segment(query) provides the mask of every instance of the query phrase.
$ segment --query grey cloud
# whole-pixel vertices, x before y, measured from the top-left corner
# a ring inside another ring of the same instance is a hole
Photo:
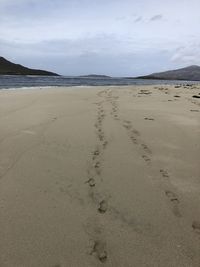
[[[154,21],[161,20],[163,17],[163,15],[159,14],[155,15],[149,19],[151,20],[149,21]]]
[[[134,22],[138,22],[142,21],[143,17],[142,19],[142,16],[137,17],[134,21]]]
[[[176,49],[175,50],[171,58],[171,61],[175,63],[187,65],[191,64],[195,64],[199,65],[200,63],[200,43],[196,42],[195,43],[191,43],[185,46],[181,46]]]
[[[39,42],[25,43],[17,41],[13,42],[9,41],[5,41],[0,39],[0,49],[2,53],[8,51],[11,53],[16,52],[14,53],[31,54],[43,54],[47,56],[50,55],[62,55],[79,56],[89,51],[91,53],[97,53],[102,54],[109,53],[116,56],[120,54],[129,53],[133,51],[135,46],[138,50],[139,45],[137,40],[130,38],[121,38],[113,34],[99,34],[95,36],[72,39],[66,39],[48,40]]]
[[[45,69],[57,72],[64,75],[77,75],[93,73],[97,73],[106,74],[114,76],[135,76],[140,75],[160,69],[159,68],[160,62],[165,62],[165,66],[167,66],[169,56],[161,52],[150,49],[147,51],[137,49],[133,52],[129,51],[123,47],[124,44],[119,41],[115,36],[99,36],[95,38],[81,39],[76,41],[72,40],[49,41],[31,44],[25,44],[14,42],[4,42],[0,40],[0,49],[3,53],[4,56],[13,61],[25,65],[29,67]],[[101,45],[97,48],[97,44]],[[145,64],[148,60],[149,64]]]

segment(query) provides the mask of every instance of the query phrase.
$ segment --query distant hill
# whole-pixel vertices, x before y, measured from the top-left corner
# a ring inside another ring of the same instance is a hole
[[[149,75],[144,76],[136,77],[137,79],[141,78],[142,79],[154,79],[173,80],[185,80],[200,81],[200,66],[194,65],[191,66],[179,69],[162,72],[158,73],[154,73]]]
[[[42,70],[32,69],[28,68],[18,64],[13,63],[7,60],[3,57],[0,57],[0,75],[36,75],[53,76],[58,76],[58,74],[51,72]]]
[[[104,75],[91,74],[89,75],[82,75],[78,77],[89,78],[112,78],[110,76]]]

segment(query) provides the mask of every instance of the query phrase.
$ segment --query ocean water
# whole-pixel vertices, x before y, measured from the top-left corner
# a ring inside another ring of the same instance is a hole
[[[146,85],[169,84],[194,84],[200,82],[191,81],[159,80],[134,79],[132,78],[111,78],[83,77],[79,77],[57,76],[26,76],[0,75],[0,89],[22,88],[33,87],[57,86],[94,86],[125,85]]]

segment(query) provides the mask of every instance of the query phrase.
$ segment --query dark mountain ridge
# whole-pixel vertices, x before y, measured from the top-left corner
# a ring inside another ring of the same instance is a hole
[[[149,75],[136,77],[138,79],[153,79],[172,80],[187,80],[196,81],[200,81],[200,66],[194,65],[174,70],[165,71],[165,72],[154,73]]]
[[[0,75],[36,75],[53,76],[59,76],[58,74],[51,72],[43,70],[35,69],[31,69],[26,67],[19,64],[16,64],[9,61],[3,57],[0,57]]]

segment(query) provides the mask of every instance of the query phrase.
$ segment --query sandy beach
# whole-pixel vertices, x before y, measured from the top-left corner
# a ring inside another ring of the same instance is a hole
[[[0,90],[0,267],[89,267],[97,266],[130,267],[136,266],[181,267],[200,266],[200,98],[200,85],[186,86],[160,86],[88,87],[57,88],[21,90]]]

